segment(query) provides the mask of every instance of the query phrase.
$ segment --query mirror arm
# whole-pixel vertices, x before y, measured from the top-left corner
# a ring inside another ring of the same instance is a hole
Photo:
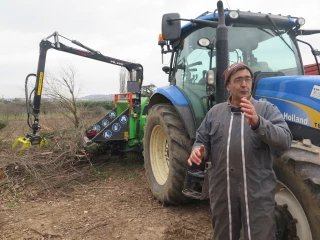
[[[203,20],[195,19],[189,19],[179,18],[175,18],[173,19],[169,18],[166,20],[169,25],[172,25],[174,21],[189,21],[193,23],[200,24],[201,24],[212,27],[216,28],[218,26],[218,22],[212,21]]]

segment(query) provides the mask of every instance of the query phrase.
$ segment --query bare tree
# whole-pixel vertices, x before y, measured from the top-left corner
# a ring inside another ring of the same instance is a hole
[[[59,103],[62,108],[66,110],[61,112],[65,116],[74,124],[75,128],[79,128],[80,124],[80,119],[79,110],[77,104],[77,100],[80,90],[79,83],[76,83],[76,79],[77,71],[72,65],[69,64],[61,67],[61,71],[58,77],[56,77],[46,71],[46,84],[44,87],[44,95],[50,98]]]
[[[152,83],[151,84],[142,86],[141,89],[141,93],[143,96],[150,97],[155,91],[157,87]]]

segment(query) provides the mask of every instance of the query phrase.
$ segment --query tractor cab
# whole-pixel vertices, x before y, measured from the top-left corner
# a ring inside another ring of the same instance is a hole
[[[171,65],[168,72],[170,84],[178,87],[187,97],[196,116],[196,127],[198,127],[203,117],[206,113],[213,105],[226,99],[227,95],[222,85],[217,90],[217,81],[221,81],[222,70],[218,69],[217,52],[222,50],[217,47],[217,27],[218,15],[215,10],[215,13],[206,14],[192,20],[180,29],[179,22],[180,18],[178,14],[167,14],[163,15],[162,36],[158,43],[162,48],[162,53],[172,52],[172,58]],[[296,36],[301,35],[306,35],[320,32],[320,31],[300,30],[300,27],[304,25],[305,21],[303,18],[299,18],[267,14],[225,10],[225,21],[228,34],[228,41],[224,50],[227,57],[228,65],[238,62],[245,62],[252,70],[256,79],[277,76],[299,76],[304,75],[304,70],[302,61],[297,42]],[[208,71],[213,71],[214,80],[212,85],[207,83]],[[217,101],[217,93],[224,92],[223,97]],[[312,52],[316,52],[311,46]],[[253,87],[253,95],[256,93]]]

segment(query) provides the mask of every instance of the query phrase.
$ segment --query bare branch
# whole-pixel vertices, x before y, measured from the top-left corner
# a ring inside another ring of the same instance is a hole
[[[44,89],[44,96],[54,100],[54,101],[58,102],[61,107],[67,111],[60,111],[64,115],[74,124],[75,128],[78,128],[80,125],[80,119],[79,112],[77,104],[77,97],[81,89],[77,87],[76,80],[77,72],[73,66],[69,64],[61,67],[60,74],[58,77],[53,76],[50,72],[46,72],[46,86]],[[68,115],[69,112],[73,116]]]
[[[157,87],[152,83],[151,84],[142,86],[141,91],[142,95],[145,96],[150,97],[155,91]]]

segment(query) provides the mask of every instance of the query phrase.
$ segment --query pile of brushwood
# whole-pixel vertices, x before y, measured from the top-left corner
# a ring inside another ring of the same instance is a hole
[[[45,132],[45,136],[50,144],[44,147],[33,146],[20,152],[11,150],[11,146],[12,142],[0,141],[0,197],[0,202],[11,202],[17,199],[12,199],[22,194],[27,198],[34,198],[43,195],[58,194],[60,193],[65,194],[75,189],[78,185],[86,184],[93,180],[99,165],[105,164],[108,159],[113,157],[110,153],[103,150],[103,146],[93,146],[89,149],[84,149],[83,136],[83,130],[62,130],[58,131]]]

